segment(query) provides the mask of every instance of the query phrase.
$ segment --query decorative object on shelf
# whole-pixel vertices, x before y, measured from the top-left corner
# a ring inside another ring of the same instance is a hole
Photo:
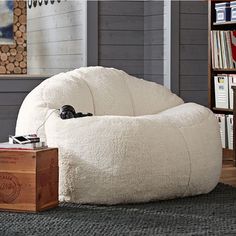
[[[231,19],[230,12],[231,14],[230,2],[223,2],[221,3],[217,3],[215,4],[216,18],[216,23],[224,22],[232,20]]]
[[[14,3],[13,0],[1,0],[0,3],[0,45],[5,45],[12,44],[14,43],[13,28],[13,7]]]
[[[27,13],[26,11],[27,7],[26,5],[26,1],[20,0],[15,0],[14,3],[14,11],[13,31],[14,43],[10,45],[0,45],[0,74],[26,74],[27,72],[27,48],[26,41],[27,43],[26,24],[26,17]]]
[[[43,2],[43,0],[39,0],[39,6],[41,6]]]
[[[234,1],[235,2],[230,2],[231,12],[231,21],[236,21],[236,2]]]

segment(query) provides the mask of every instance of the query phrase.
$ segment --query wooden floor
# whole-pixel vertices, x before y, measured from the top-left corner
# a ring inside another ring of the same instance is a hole
[[[220,177],[220,182],[231,185],[235,187],[236,187],[236,167],[231,165],[224,165],[222,170],[221,179]]]

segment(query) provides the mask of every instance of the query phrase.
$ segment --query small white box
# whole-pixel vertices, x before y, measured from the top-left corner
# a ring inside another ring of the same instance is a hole
[[[215,94],[215,104],[216,108],[224,108],[228,109],[229,107],[229,95],[228,76],[226,75],[217,75],[219,76],[214,76]]]
[[[233,115],[228,115],[226,116],[227,130],[227,134],[228,148],[232,150],[233,150]]]
[[[231,109],[233,109],[233,104],[234,100],[233,95],[233,91],[232,86],[236,86],[236,75],[229,75],[228,79],[229,81],[229,94],[230,102],[229,100],[230,108]]]
[[[220,131],[222,146],[222,148],[226,148],[227,145],[225,144],[227,144],[226,139],[227,135],[226,137],[226,124],[225,115],[223,114],[215,114],[216,117],[218,121],[220,127]]]
[[[231,16],[230,12],[231,14],[230,2],[223,2],[219,3],[215,3],[216,20],[217,24],[219,22],[223,22],[230,21],[231,17]]]

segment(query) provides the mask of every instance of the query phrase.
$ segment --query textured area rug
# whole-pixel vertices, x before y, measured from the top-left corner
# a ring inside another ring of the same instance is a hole
[[[109,206],[79,205],[63,203],[57,208],[40,213],[16,213],[0,212],[0,235],[38,235],[42,236],[47,235],[77,235],[81,236],[100,235],[149,235],[223,235],[236,235],[236,188],[220,184],[210,194],[187,198],[141,204],[136,204]]]

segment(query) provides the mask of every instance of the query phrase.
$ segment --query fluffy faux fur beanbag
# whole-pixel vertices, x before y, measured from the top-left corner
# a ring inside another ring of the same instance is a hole
[[[205,107],[192,103],[184,104],[181,99],[162,86],[130,76],[123,72],[112,68],[88,67],[57,75],[43,82],[27,96],[20,110],[16,130],[16,134],[32,133],[54,108],[59,108],[65,104],[72,104],[77,111],[92,112],[96,116],[77,119],[62,120],[57,113],[53,113],[47,121],[40,134],[47,141],[48,145],[59,148],[60,183],[59,188],[61,201],[67,201],[81,203],[113,204],[131,202],[140,202],[173,198],[206,193],[212,190],[218,182],[221,170],[221,159],[222,151],[218,124],[213,113]],[[31,111],[37,112],[37,118]]]

